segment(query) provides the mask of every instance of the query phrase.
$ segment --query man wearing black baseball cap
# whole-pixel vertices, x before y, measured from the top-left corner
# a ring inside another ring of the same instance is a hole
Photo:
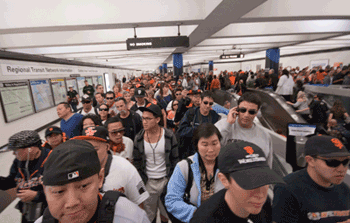
[[[129,109],[133,111],[134,111],[140,115],[141,116],[142,116],[142,112],[138,108],[145,107],[149,102],[145,99],[146,95],[145,89],[141,88],[136,88],[135,91],[134,96],[136,100],[136,103]]]
[[[175,136],[171,130],[164,128],[162,123],[163,121],[161,108],[157,105],[150,103],[143,107],[141,107],[143,128],[136,136],[134,142],[134,149],[133,153],[135,166],[142,178],[150,195],[149,199],[144,202],[144,207],[151,222],[156,222],[156,215],[159,208],[160,211],[161,222],[167,222],[168,220],[165,208],[160,200],[160,196],[178,161],[178,151],[177,142]]]
[[[50,155],[50,150],[41,147],[41,139],[36,131],[28,130],[24,130],[13,135],[9,138],[8,149],[13,151],[13,152],[16,157],[11,167],[10,173],[8,177],[0,177],[0,190],[6,190],[17,187],[17,196],[21,201],[15,206],[22,214],[22,223],[33,222],[39,217],[46,206],[45,196],[44,196],[41,178],[44,170],[43,165],[46,159]]]
[[[259,222],[270,222],[268,218],[269,214],[269,204],[267,200],[267,193],[270,184],[283,183],[282,178],[277,175],[274,171],[269,168],[265,155],[261,148],[252,143],[244,141],[238,141],[227,145],[221,149],[218,158],[218,169],[220,170],[218,177],[226,188],[216,193],[196,210],[190,223],[207,223],[250,222],[255,222],[254,219],[259,219]]]
[[[350,189],[343,181],[348,169],[350,154],[338,138],[330,136],[313,136],[305,143],[305,159],[307,163],[306,168],[290,174],[284,178],[286,185],[275,185],[274,192],[273,211],[272,220],[279,223],[308,222],[347,222],[350,218]]]
[[[92,144],[96,150],[101,164],[101,168],[104,168],[104,177],[105,179],[102,187],[102,191],[106,191],[110,190],[119,191],[123,193],[133,202],[143,208],[143,203],[149,196],[148,192],[147,192],[140,176],[136,169],[130,162],[123,158],[119,156],[112,155],[111,151],[111,147],[108,141],[108,132],[106,128],[101,126],[94,126],[86,128],[82,132],[82,136],[77,136],[72,139],[84,140]]]
[[[66,141],[67,139],[66,135],[65,134],[59,127],[55,126],[50,126],[46,129],[45,134],[46,141],[42,146],[42,147],[47,148],[51,150],[58,146],[60,144]]]
[[[149,222],[145,212],[126,198],[122,196],[115,200],[107,199],[99,194],[99,190],[102,186],[104,177],[104,169],[101,167],[97,152],[91,144],[82,140],[69,140],[56,148],[46,162],[44,166],[45,170],[43,178],[44,191],[47,199],[48,207],[44,212],[43,216],[36,221],[36,223],[57,222],[66,223],[109,222]]]

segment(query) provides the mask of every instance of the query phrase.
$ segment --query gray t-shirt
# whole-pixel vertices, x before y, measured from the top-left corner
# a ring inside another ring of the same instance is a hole
[[[243,128],[238,124],[238,120],[232,125],[227,122],[227,118],[219,120],[215,125],[218,129],[222,135],[221,145],[224,146],[236,140],[242,140],[253,143],[260,147],[264,152],[266,156],[268,163],[271,169],[272,167],[273,153],[272,140],[269,134],[265,130],[264,128],[259,126],[254,123],[251,128]]]

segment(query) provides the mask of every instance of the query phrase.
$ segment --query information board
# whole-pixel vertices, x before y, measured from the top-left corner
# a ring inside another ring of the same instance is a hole
[[[66,85],[64,79],[51,79],[51,84],[53,92],[54,99],[55,105],[57,105],[61,102],[62,102],[66,101],[67,91]]]
[[[35,106],[35,110],[38,112],[43,110],[54,106],[54,103],[52,94],[50,86],[49,80],[35,80],[30,82],[33,98],[34,104]]]
[[[96,87],[98,83],[99,85],[98,80],[98,76],[94,76],[92,77],[93,83]]]
[[[30,115],[34,113],[34,108],[32,102],[29,85],[28,82],[22,81],[24,82],[6,82],[0,83],[0,94],[2,103],[1,103],[5,118],[5,122],[10,122],[26,116]]]
[[[98,76],[98,80],[97,78],[98,82],[98,84],[104,85],[103,84],[103,77],[102,76]]]
[[[89,85],[94,86],[93,84],[92,77],[86,77],[87,82],[88,80]]]
[[[85,77],[77,77],[76,80],[77,80],[78,88],[79,91],[78,92],[80,97],[84,96],[83,95],[83,89],[85,85],[84,81],[85,79]]]
[[[74,78],[68,78],[70,79],[66,79],[67,89],[68,92],[70,86],[72,86],[74,90],[78,92],[77,83],[76,79]]]

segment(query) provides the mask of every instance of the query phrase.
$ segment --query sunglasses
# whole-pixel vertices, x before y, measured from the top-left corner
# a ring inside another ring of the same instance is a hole
[[[123,133],[125,132],[125,128],[120,129],[111,131],[108,132],[112,135],[124,134]]]
[[[249,109],[248,112],[250,115],[255,115],[257,112],[257,110],[253,109]],[[238,108],[237,111],[242,113],[246,113],[247,111],[247,109],[243,107],[242,108]]]
[[[114,100],[114,98],[112,97],[106,97],[107,100]]]
[[[103,111],[108,111],[110,109],[106,108],[101,108],[98,110]]]
[[[346,159],[342,161],[341,161],[334,159],[323,159],[316,157],[314,158],[319,159],[325,161],[326,165],[329,167],[335,168],[339,166],[341,164],[343,164],[344,167],[348,165],[350,160],[350,159]]]
[[[82,104],[91,103],[91,101],[82,101]]]
[[[215,103],[213,102],[203,101],[204,104],[207,105],[209,104],[211,106]]]
[[[174,106],[178,106],[178,104],[173,104]]]
[[[182,95],[180,94],[182,93],[178,93],[174,95],[179,96]]]

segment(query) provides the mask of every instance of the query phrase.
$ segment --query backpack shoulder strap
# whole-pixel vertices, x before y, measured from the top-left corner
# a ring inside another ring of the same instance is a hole
[[[188,176],[187,185],[185,191],[188,195],[190,195],[190,191],[192,186],[193,180],[193,173],[191,168],[192,160],[190,158],[186,158],[186,160],[188,164]]]
[[[113,221],[114,216],[115,206],[120,196],[124,197],[126,196],[122,193],[118,191],[107,191],[104,195],[101,202],[98,212],[97,222],[100,223],[109,223]]]

